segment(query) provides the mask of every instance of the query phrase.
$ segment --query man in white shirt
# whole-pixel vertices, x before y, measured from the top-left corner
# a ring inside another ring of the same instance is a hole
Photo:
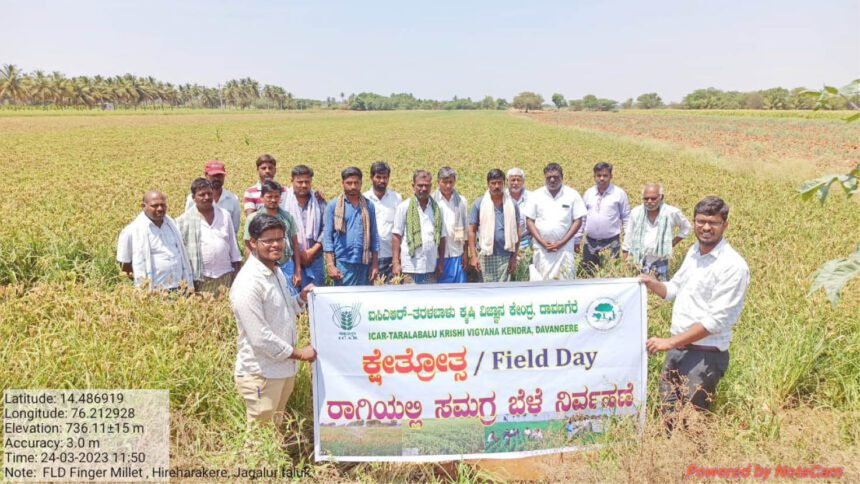
[[[440,207],[430,195],[432,184],[432,175],[424,170],[417,170],[413,175],[413,185],[414,196],[398,205],[392,232],[392,250],[393,254],[392,271],[394,275],[406,274],[417,284],[435,283],[442,274],[447,233]]]
[[[689,235],[692,227],[679,208],[664,203],[664,193],[662,184],[649,183],[642,189],[643,204],[631,209],[629,230],[625,232],[622,244],[623,257],[637,266],[642,273],[655,273],[658,280],[666,282],[669,278],[669,263],[674,246]]]
[[[213,184],[205,178],[198,178],[191,184],[191,191],[195,205],[187,209],[184,214],[177,219],[177,225],[191,265],[196,292],[204,292],[217,295],[221,288],[229,289],[236,273],[241,266],[242,257],[239,253],[235,230],[229,213],[213,203]]]
[[[575,255],[573,237],[577,232],[586,213],[585,205],[579,193],[574,189],[563,185],[563,171],[561,166],[556,163],[550,163],[544,168],[545,186],[531,193],[531,198],[527,210],[527,226],[535,242],[533,265],[530,269],[530,280],[575,279]]]
[[[518,208],[519,214],[518,224],[521,236],[518,254],[518,260],[517,267],[522,269],[513,274],[511,280],[516,281],[524,281],[529,280],[528,268],[532,261],[533,254],[527,252],[533,245],[532,237],[527,228],[527,209],[532,192],[528,191],[525,187],[525,173],[521,168],[515,167],[508,170],[506,174],[507,189],[506,191]]]
[[[139,287],[148,282],[150,290],[163,289],[170,291],[178,290],[183,284],[187,287],[192,287],[193,279],[190,264],[179,232],[174,221],[167,214],[166,195],[157,191],[150,191],[144,194],[141,206],[142,211],[133,222],[128,225],[121,231],[117,246],[117,259],[124,273],[134,280],[135,286]]]
[[[667,426],[672,427],[674,423],[672,417],[677,405],[689,402],[698,410],[708,410],[713,393],[729,365],[729,349],[733,326],[737,323],[743,308],[750,277],[747,262],[722,238],[727,226],[729,208],[722,199],[710,196],[700,201],[694,209],[694,229],[698,242],[689,249],[680,269],[669,282],[664,283],[647,274],[640,275],[639,280],[653,293],[674,303],[673,307],[670,338],[650,337],[645,345],[649,353],[667,352],[661,374],[660,390]]]
[[[291,295],[284,274],[276,265],[283,255],[286,242],[284,224],[277,218],[261,212],[249,223],[251,255],[236,277],[230,293],[230,302],[235,315],[238,329],[237,354],[234,376],[238,391],[246,406],[246,416],[249,423],[280,422],[288,399],[294,387],[298,361],[314,362],[317,352],[310,345],[297,349],[296,316],[304,309],[308,294],[314,286],[309,284],[296,296]]]
[[[582,262],[585,270],[590,274],[603,265],[601,253],[609,250],[611,258],[618,258],[620,254],[620,237],[623,230],[626,235],[628,226],[630,209],[627,195],[623,190],[612,183],[612,165],[601,161],[593,167],[595,185],[587,190],[583,197],[587,211],[587,217],[585,223],[585,243]]]
[[[453,168],[445,166],[438,171],[438,188],[432,195],[440,209],[445,227],[446,235],[445,251],[442,276],[438,279],[437,283],[463,283],[467,281],[466,270],[468,263],[465,251],[468,223],[468,200],[455,189],[456,183],[456,172]]]
[[[391,170],[387,162],[379,161],[372,164],[370,169],[371,173],[372,188],[363,194],[373,205],[375,209],[379,241],[379,256],[378,277],[384,277],[386,281],[392,277],[392,232],[396,210],[399,204],[403,201],[401,195],[388,188]]]
[[[226,174],[225,166],[223,162],[216,160],[210,160],[205,163],[204,168],[204,176],[212,185],[214,205],[228,211],[234,228],[237,232],[240,227],[240,219],[242,211],[241,205],[237,196],[223,187]],[[193,194],[189,193],[185,205],[185,212],[195,205],[193,198]]]

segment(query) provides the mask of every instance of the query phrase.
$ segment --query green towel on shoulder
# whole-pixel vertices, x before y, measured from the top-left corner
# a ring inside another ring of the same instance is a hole
[[[406,237],[410,257],[414,257],[416,250],[420,249],[423,245],[421,230],[419,209],[420,203],[415,195],[410,200],[406,217]],[[441,213],[435,200],[431,197],[428,198],[433,212],[434,226],[434,238],[437,248],[441,242],[442,224],[442,220]]]

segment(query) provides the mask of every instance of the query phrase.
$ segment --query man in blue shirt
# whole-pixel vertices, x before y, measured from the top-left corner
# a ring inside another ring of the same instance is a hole
[[[343,170],[341,174],[344,193],[329,202],[325,209],[323,243],[328,275],[333,280],[335,285],[368,285],[377,277],[379,244],[374,205],[361,194],[362,174],[360,168],[350,167]]]

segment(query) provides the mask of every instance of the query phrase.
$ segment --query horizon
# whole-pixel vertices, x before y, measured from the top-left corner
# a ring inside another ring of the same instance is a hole
[[[776,87],[820,89],[824,84],[840,87],[860,77],[860,2],[833,0],[824,8],[811,9],[799,1],[748,4],[737,1],[724,2],[716,12],[705,2],[664,1],[657,4],[578,2],[575,6],[549,0],[523,7],[510,2],[457,5],[452,2],[407,6],[388,1],[366,6],[336,2],[326,6],[258,0],[251,5],[211,5],[197,0],[177,5],[161,1],[143,6],[92,0],[72,4],[10,0],[7,27],[0,34],[3,62],[17,65],[24,72],[57,70],[68,76],[120,76],[128,73],[174,84],[198,84],[213,88],[231,79],[247,77],[286,89],[297,98],[320,100],[368,92],[384,95],[408,93],[420,99],[449,100],[455,97],[480,100],[487,96],[509,100],[522,91],[535,91],[548,102],[554,92],[577,100],[588,94],[621,102],[654,91],[667,103],[680,102],[687,93],[711,87],[725,91],[757,91]]]

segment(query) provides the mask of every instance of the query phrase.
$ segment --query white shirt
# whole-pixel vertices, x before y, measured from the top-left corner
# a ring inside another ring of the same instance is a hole
[[[159,227],[150,221],[147,227],[153,268],[152,283],[152,288],[171,289],[178,287],[182,276],[182,250],[179,245],[182,243],[164,223]],[[121,263],[131,263],[133,258],[132,235],[132,225],[130,224],[121,231],[118,242],[117,251],[117,260]]]
[[[234,228],[238,231],[240,227],[240,221],[242,210],[240,202],[237,196],[231,192],[223,188],[220,198],[216,201],[213,198],[213,205],[226,210],[230,215]],[[185,211],[195,205],[192,195],[189,193],[186,200]]]
[[[554,198],[545,186],[537,190],[533,191],[526,212],[527,218],[534,220],[536,228],[543,238],[549,242],[556,242],[562,239],[576,220],[585,216],[587,212],[584,202],[579,193],[573,188],[566,186],[562,186]],[[573,238],[565,245],[565,249],[573,250]],[[541,248],[540,244],[535,244]]]
[[[202,275],[206,277],[216,278],[233,271],[232,262],[239,262],[243,259],[239,253],[236,237],[236,232],[233,227],[230,215],[226,210],[215,206],[212,226],[208,225],[202,215],[200,225],[200,248],[203,265]]]
[[[451,204],[451,200],[446,200],[443,195],[437,202],[442,214],[443,220],[443,230],[445,234],[451,234],[446,239],[445,258],[460,257],[464,254],[464,248],[466,241],[466,233],[462,234],[463,240],[459,242],[456,241],[454,236],[456,219],[456,213]],[[467,198],[460,194],[461,203],[466,207],[465,216],[463,222],[463,228],[464,232],[468,230],[468,215],[469,207]]]
[[[622,227],[627,234],[630,210],[627,194],[620,188],[611,183],[603,194],[599,193],[596,184],[586,191],[583,198],[587,209],[587,217],[585,231],[585,235],[593,239],[604,240],[620,235]]]
[[[434,229],[435,218],[432,205],[428,200],[426,208],[422,210],[419,203],[418,207],[419,219],[421,230],[422,246],[416,250],[414,256],[410,257],[406,234],[406,218],[410,201],[407,200],[398,205],[394,221],[393,233],[402,236],[400,251],[401,271],[405,273],[424,274],[434,272],[436,268],[438,256],[438,247],[435,242]],[[443,219],[441,230],[441,238],[447,238],[446,226]]]
[[[647,214],[643,217],[642,212],[646,210],[643,204],[631,209],[630,219],[629,232],[625,232],[622,243],[622,250],[630,252],[631,234],[636,234],[639,229],[637,221],[643,218],[645,223],[642,241],[644,258],[643,263],[647,265],[652,263],[658,259],[654,253],[657,247],[659,238],[657,219],[653,222],[648,219]],[[677,228],[679,232],[673,237],[679,237],[683,239],[689,236],[692,227],[690,223],[683,214],[679,208],[667,204],[663,204],[662,209],[666,212],[672,232]]]
[[[230,295],[230,302],[236,318],[238,331],[235,376],[260,375],[266,378],[288,378],[296,375],[297,369],[296,360],[291,358],[297,340],[295,318],[303,309],[303,304],[297,295],[291,297],[283,272],[277,269],[273,271],[269,269],[254,256],[250,256],[239,272],[231,288]]]
[[[744,305],[746,292],[750,279],[749,268],[744,259],[723,239],[706,255],[699,254],[699,242],[689,249],[680,269],[666,285],[667,289],[666,299],[674,302],[672,314],[671,335],[676,335],[688,330],[696,323],[701,323],[710,335],[693,343],[705,346],[714,346],[723,351],[728,350],[732,334],[732,328],[738,320]]]
[[[374,204],[379,242],[379,259],[392,258],[392,230],[396,211],[398,206],[402,201],[401,195],[391,190],[387,190],[381,200],[377,197],[372,189],[365,192],[364,196]]]

